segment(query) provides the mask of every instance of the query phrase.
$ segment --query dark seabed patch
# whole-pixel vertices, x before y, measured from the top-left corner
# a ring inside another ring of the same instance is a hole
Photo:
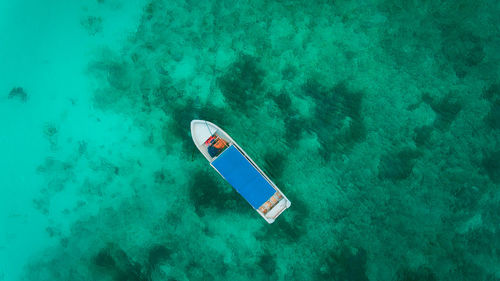
[[[362,92],[353,91],[348,88],[345,83],[341,82],[330,88],[325,87],[313,79],[309,79],[302,87],[304,95],[312,98],[315,104],[314,111],[314,117],[310,121],[312,130],[317,134],[321,144],[321,154],[327,160],[333,152],[345,153],[352,149],[356,143],[362,142],[366,136],[366,130],[362,114],[362,102],[363,96]]]

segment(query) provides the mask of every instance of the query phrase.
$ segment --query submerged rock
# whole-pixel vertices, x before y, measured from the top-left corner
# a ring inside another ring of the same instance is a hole
[[[420,156],[420,152],[407,148],[397,151],[393,151],[386,154],[381,157],[380,162],[378,167],[379,171],[378,175],[380,179],[388,179],[393,181],[397,181],[402,180],[407,178],[411,175],[416,159]]]
[[[495,183],[500,183],[500,151],[496,151],[487,155],[483,158],[482,165],[483,168],[486,172],[491,181]]]
[[[28,98],[28,96],[27,94],[22,87],[14,87],[10,92],[8,96],[9,99],[13,99],[16,98],[22,101],[22,102],[26,102]]]
[[[93,36],[102,31],[103,27],[103,21],[101,17],[93,16],[88,16],[86,17],[81,19],[80,22],[81,26],[86,30],[89,35]]]

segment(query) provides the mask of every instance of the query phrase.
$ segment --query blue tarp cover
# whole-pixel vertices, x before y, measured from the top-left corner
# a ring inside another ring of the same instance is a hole
[[[211,163],[229,183],[256,209],[257,209],[271,197],[275,192],[275,190],[269,183],[236,147],[232,145]]]

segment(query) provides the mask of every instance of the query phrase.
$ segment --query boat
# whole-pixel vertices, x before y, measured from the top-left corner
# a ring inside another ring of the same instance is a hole
[[[240,146],[223,130],[213,123],[203,120],[193,120],[191,123],[191,133],[194,144],[212,166],[269,224],[273,223],[278,216],[291,206],[291,202]]]

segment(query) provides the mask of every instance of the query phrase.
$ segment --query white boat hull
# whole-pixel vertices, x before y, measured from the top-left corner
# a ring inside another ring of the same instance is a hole
[[[265,179],[273,188],[280,199],[277,203],[270,198],[264,205],[271,202],[269,206],[273,206],[270,209],[262,208],[266,206],[262,206],[259,208],[253,208],[269,223],[273,223],[278,216],[285,210],[291,206],[291,202],[281,191],[257,165],[239,145],[224,131],[216,125],[210,122],[202,120],[193,120],[191,123],[191,135],[196,146],[209,162],[214,169],[220,174],[220,172],[211,164],[219,156],[212,157],[206,148],[205,141],[215,133],[220,136],[228,142],[228,146],[232,145],[239,150],[240,153],[243,154],[248,161]]]

